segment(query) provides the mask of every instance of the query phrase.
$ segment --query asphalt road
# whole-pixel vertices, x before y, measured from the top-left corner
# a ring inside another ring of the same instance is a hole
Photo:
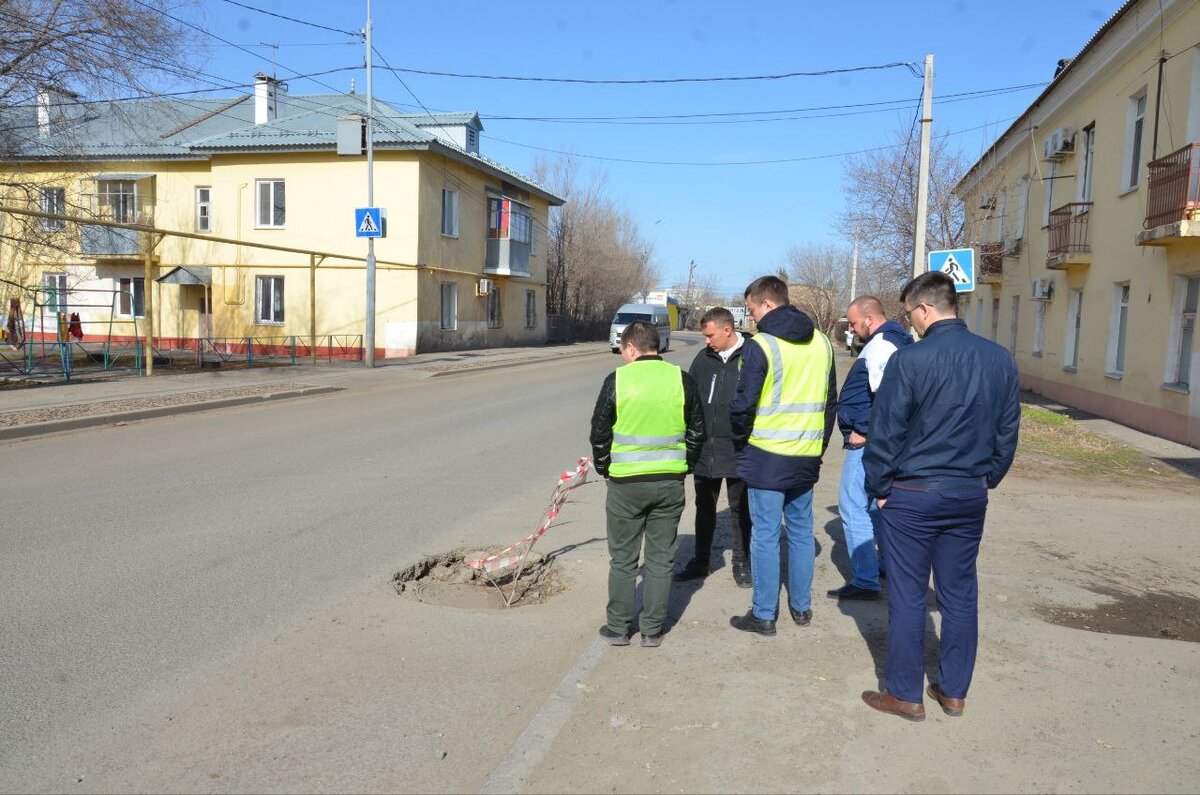
[[[587,420],[602,377],[619,362],[616,356],[603,355],[425,380],[377,372],[336,394],[68,433],[0,445],[4,498],[0,561],[0,789],[50,782],[52,760],[101,736],[138,699],[176,687],[193,673],[279,632],[302,613],[314,613],[368,583],[384,582],[408,561],[467,543],[492,543],[521,535],[540,512],[557,473],[587,451]],[[669,358],[686,365],[700,341],[680,335]]]

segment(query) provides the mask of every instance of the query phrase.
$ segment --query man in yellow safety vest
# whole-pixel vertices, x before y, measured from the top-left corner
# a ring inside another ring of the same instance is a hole
[[[752,525],[751,541],[752,607],[745,615],[730,618],[733,628],[768,636],[775,635],[780,591],[780,528],[786,526],[788,553],[788,609],[795,624],[806,627],[811,621],[811,588],[814,566],[812,489],[818,479],[822,459],[836,422],[836,381],[831,343],[806,314],[791,305],[786,284],[775,276],[764,276],[751,283],[745,292],[746,307],[759,329],[744,348],[739,386],[730,407],[733,442],[738,450],[738,474],[747,485]]]
[[[658,356],[659,336],[654,325],[639,321],[627,326],[621,337],[620,348],[624,364],[606,378],[594,409],[590,438],[596,472],[608,479],[606,510],[610,561],[606,623],[599,634],[615,646],[627,646],[638,621],[644,647],[660,646],[672,584],[673,550],[684,505],[684,478],[697,462],[704,439],[703,411],[695,383],[689,374]],[[636,579],[644,541],[643,608],[639,622],[634,612]]]

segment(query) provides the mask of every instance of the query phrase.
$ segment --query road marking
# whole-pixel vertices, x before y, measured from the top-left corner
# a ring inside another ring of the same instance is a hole
[[[577,686],[599,661],[608,643],[598,636],[573,667],[565,675],[554,692],[541,707],[515,742],[507,755],[492,772],[480,791],[481,795],[506,795],[520,792],[540,765],[548,750],[571,715],[583,689]]]

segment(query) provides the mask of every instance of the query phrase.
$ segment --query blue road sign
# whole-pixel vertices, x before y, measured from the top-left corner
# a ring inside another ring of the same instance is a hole
[[[931,251],[928,255],[928,267],[930,271],[938,270],[948,274],[954,282],[956,292],[972,292],[975,288],[975,253],[972,248],[951,250]]]
[[[383,227],[381,213],[381,209],[376,207],[369,208],[356,208],[355,213],[355,231],[356,237],[364,238],[383,238]]]

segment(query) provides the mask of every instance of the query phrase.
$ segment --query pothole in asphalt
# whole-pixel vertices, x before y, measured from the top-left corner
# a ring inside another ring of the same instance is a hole
[[[487,574],[466,564],[466,560],[474,560],[501,552],[499,547],[488,549],[460,549],[427,557],[396,573],[392,583],[399,594],[413,597],[426,604],[476,610],[491,610],[540,604],[567,590],[566,581],[554,559],[530,552],[520,569],[514,565]]]
[[[1093,587],[1089,589],[1114,601],[1086,609],[1040,606],[1037,611],[1048,622],[1063,626],[1110,634],[1200,642],[1200,598],[1173,592],[1133,593],[1117,589]]]

